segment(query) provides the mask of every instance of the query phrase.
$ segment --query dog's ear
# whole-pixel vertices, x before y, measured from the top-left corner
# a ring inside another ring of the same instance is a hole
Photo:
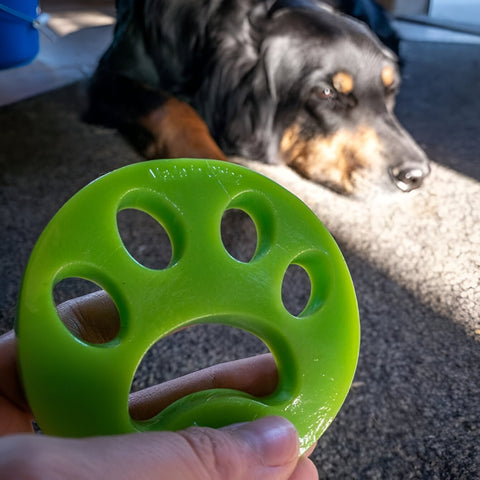
[[[259,61],[265,77],[265,83],[268,91],[274,103],[278,101],[276,82],[276,74],[279,70],[282,62],[282,57],[278,46],[271,42],[263,45],[261,55]]]
[[[271,97],[275,102],[279,101],[295,86],[301,81],[300,77],[306,62],[306,57],[302,52],[302,44],[286,30],[280,35],[272,35],[264,40],[260,53],[259,62],[262,66],[265,77],[265,82],[269,93]]]
[[[274,132],[274,121],[277,103],[275,84],[275,65],[280,62],[275,56],[266,60],[261,55],[254,65],[246,75],[232,74],[235,68],[228,68],[228,75],[222,75],[223,71],[216,76],[224,82],[216,82],[217,87],[212,95],[202,97],[209,99],[209,105],[206,105],[207,121],[215,138],[219,139],[220,146],[227,155],[232,154],[247,158],[261,160],[267,163],[272,163],[276,162],[279,138],[278,132]],[[233,90],[236,95],[230,95]]]
[[[274,129],[274,119],[277,101],[273,97],[269,89],[264,66],[259,63],[249,77],[249,82],[238,84],[235,96],[239,95],[236,101],[229,101],[223,116],[223,120],[220,127],[222,131],[220,145],[227,153],[235,152],[240,156],[255,159],[260,159],[267,163],[275,162],[278,146],[278,136]]]

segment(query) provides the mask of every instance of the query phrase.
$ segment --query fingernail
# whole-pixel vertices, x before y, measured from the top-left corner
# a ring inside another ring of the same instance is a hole
[[[294,426],[287,420],[282,417],[276,417],[272,416],[259,419],[255,421],[231,426],[225,428],[246,442],[261,456],[264,464],[272,467],[283,465],[298,457],[298,435]]]

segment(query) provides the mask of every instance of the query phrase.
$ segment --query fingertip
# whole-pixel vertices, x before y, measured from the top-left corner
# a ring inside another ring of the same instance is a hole
[[[312,460],[305,456],[300,458],[296,467],[294,471],[288,480],[318,480],[319,478],[318,470]]]
[[[314,444],[307,449],[303,455],[303,456],[308,457],[312,454],[317,446],[317,442],[314,443]]]
[[[297,459],[299,452],[299,443],[298,434],[293,424],[284,418],[276,416],[272,416],[259,419],[255,421],[231,426],[225,428],[233,434],[249,444],[258,454],[262,458],[264,465],[272,467],[285,465]]]

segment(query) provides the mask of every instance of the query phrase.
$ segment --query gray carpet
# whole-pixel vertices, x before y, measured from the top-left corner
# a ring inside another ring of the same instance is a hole
[[[335,236],[344,253],[356,286],[362,321],[362,347],[355,381],[342,411],[317,446],[314,457],[321,478],[342,479],[480,479],[480,158],[480,95],[480,50],[479,46],[418,43],[405,43],[402,48],[405,57],[404,82],[397,109],[400,118],[434,161],[432,173],[422,190],[409,194],[393,194],[377,191],[358,199],[343,197],[302,179],[288,169],[243,162],[286,186],[308,203]],[[78,117],[85,103],[84,84],[78,84],[0,109],[0,333],[11,327],[21,276],[36,238],[57,209],[82,186],[104,173],[140,159],[115,131],[83,124]],[[144,359],[135,380],[136,388],[222,360],[244,356],[264,350],[261,343],[242,332],[217,326],[201,326],[160,342]],[[226,237],[243,256],[253,239],[246,219],[233,218],[225,222]],[[293,306],[301,302],[307,285],[294,277],[284,289]],[[147,238],[153,234],[148,225],[142,225],[144,237],[130,233],[133,248],[149,256]],[[81,292],[83,286],[67,286],[65,296]]]

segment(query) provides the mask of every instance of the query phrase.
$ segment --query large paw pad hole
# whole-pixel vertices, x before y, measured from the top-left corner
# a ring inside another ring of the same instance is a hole
[[[147,268],[160,270],[167,268],[172,260],[172,246],[169,235],[161,223],[148,214],[141,210],[130,208],[117,212],[117,223],[119,234],[126,249],[133,258],[139,263]]]
[[[137,368],[131,387],[129,402],[130,416],[137,421],[147,420],[152,418],[174,402],[190,394],[215,388],[239,390],[258,397],[266,396],[273,392],[277,385],[277,368],[272,355],[262,356],[269,353],[269,349],[262,340],[244,330],[220,324],[200,324],[183,329],[157,341],[145,354]],[[236,361],[227,372],[221,363]],[[207,375],[194,373],[208,368]],[[252,367],[252,358],[259,362],[257,367]]]
[[[56,284],[53,290],[53,297],[60,319],[69,331],[78,339],[94,344],[105,344],[115,340],[120,330],[120,316],[117,306],[108,293],[103,290],[96,284],[86,279],[75,277],[69,277]],[[95,297],[94,306],[89,306],[88,297]]]

